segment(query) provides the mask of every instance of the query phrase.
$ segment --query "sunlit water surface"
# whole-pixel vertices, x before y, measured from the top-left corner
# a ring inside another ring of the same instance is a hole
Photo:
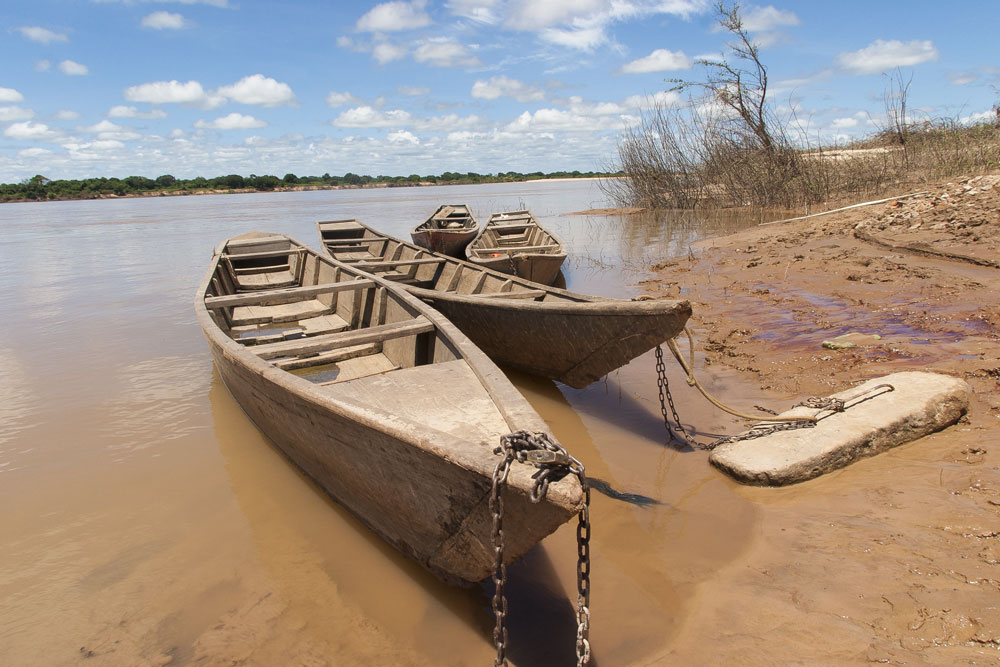
[[[637,295],[651,265],[685,253],[696,239],[730,230],[734,224],[674,217],[638,218],[563,215],[608,204],[594,181],[576,181],[474,186],[355,190],[0,205],[0,665],[292,664],[483,665],[494,660],[488,587],[447,587],[371,535],[290,466],[245,417],[218,378],[193,311],[192,302],[215,245],[226,238],[254,230],[284,233],[314,246],[316,220],[354,217],[400,238],[442,203],[468,203],[482,221],[492,212],[528,207],[567,244],[566,285],[573,291],[620,297]],[[667,445],[658,399],[653,356],[649,353],[583,391],[515,373],[512,379],[567,447],[598,477],[619,491],[647,496],[654,504],[635,505],[595,493],[593,512],[593,642],[596,665],[646,664],[668,649],[700,584],[751,544],[756,510],[707,464],[707,452]],[[518,665],[573,663],[576,532],[569,524],[510,569],[510,658]],[[708,435],[731,427],[733,422],[706,408],[671,368],[682,418]],[[721,393],[744,387],[733,375],[715,374],[706,380]]]

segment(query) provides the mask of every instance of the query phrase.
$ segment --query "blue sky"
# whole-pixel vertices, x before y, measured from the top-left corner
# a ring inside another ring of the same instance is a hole
[[[717,30],[712,3],[699,0],[420,0],[377,3],[217,0],[37,0],[7,4],[0,40],[0,182],[15,182],[39,173],[51,178],[171,174],[184,178],[229,174],[438,174],[442,172],[601,170],[613,160],[618,137],[657,99],[666,104],[685,104],[664,80],[700,76],[694,60],[723,53],[729,36]],[[948,4],[928,1],[892,2],[840,0],[741,5],[746,27],[762,46],[776,106],[806,131],[810,141],[842,141],[872,132],[884,116],[885,72],[899,70],[910,83],[909,103],[915,117],[983,118],[1000,98],[1000,62],[996,48],[1000,1],[988,0]]]

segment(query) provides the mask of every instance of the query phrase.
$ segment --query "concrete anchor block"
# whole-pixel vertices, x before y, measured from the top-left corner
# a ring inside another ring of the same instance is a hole
[[[896,373],[872,380],[831,396],[844,400],[883,383],[893,385],[894,391],[856,402],[844,412],[830,415],[829,411],[798,406],[780,415],[801,417],[831,415],[820,420],[814,428],[779,431],[760,438],[727,443],[715,448],[709,462],[741,483],[762,486],[780,486],[801,482],[846,466],[861,458],[875,455],[942,429],[958,421],[968,410],[970,388],[964,380],[940,374],[913,371]]]

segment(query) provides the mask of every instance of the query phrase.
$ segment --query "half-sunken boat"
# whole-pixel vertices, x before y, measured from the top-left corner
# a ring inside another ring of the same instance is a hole
[[[442,315],[389,281],[326,258],[288,237],[256,233],[228,240],[218,248],[196,298],[195,309],[222,379],[243,410],[285,455],[376,534],[446,580],[479,581],[493,569],[492,518],[489,507],[492,473],[501,456],[493,452],[503,435],[520,429],[544,433],[546,425],[496,366]],[[577,513],[583,500],[579,481],[572,474],[552,483],[540,504],[531,503],[533,465],[515,463],[503,491],[505,552],[512,561]]]
[[[503,273],[512,274],[541,284],[552,285],[567,255],[563,243],[551,232],[540,225],[535,217],[527,209],[493,214],[465,250],[466,257],[469,261]]]
[[[580,389],[682,331],[692,311],[688,301],[657,299],[631,301],[579,294],[503,274],[475,264],[431,252],[379,232],[353,219],[317,222],[321,245],[328,255],[395,282],[432,305],[460,329],[496,363],[538,375],[548,377]]]
[[[476,235],[479,230],[479,226],[467,205],[461,204],[441,205],[429,218],[415,227],[411,232],[412,241],[418,246],[453,257],[464,257],[465,248]]]

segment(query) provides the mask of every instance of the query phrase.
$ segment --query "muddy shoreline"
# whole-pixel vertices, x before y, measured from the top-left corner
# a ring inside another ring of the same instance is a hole
[[[708,365],[733,369],[757,382],[760,395],[724,397],[743,410],[762,404],[781,409],[809,395],[824,396],[874,377],[902,370],[927,370],[964,378],[974,391],[968,416],[949,429],[812,481],[782,489],[737,488],[738,493],[762,509],[754,548],[699,589],[693,609],[668,651],[647,664],[906,664],[910,665],[995,664],[1000,660],[1000,400],[1000,267],[1000,175],[933,184],[926,194],[820,217],[762,226],[698,244],[688,257],[657,265],[655,277],[641,285],[649,295],[689,297],[695,309],[691,326]],[[823,349],[822,341],[851,332],[880,335],[867,344],[840,350]]]

